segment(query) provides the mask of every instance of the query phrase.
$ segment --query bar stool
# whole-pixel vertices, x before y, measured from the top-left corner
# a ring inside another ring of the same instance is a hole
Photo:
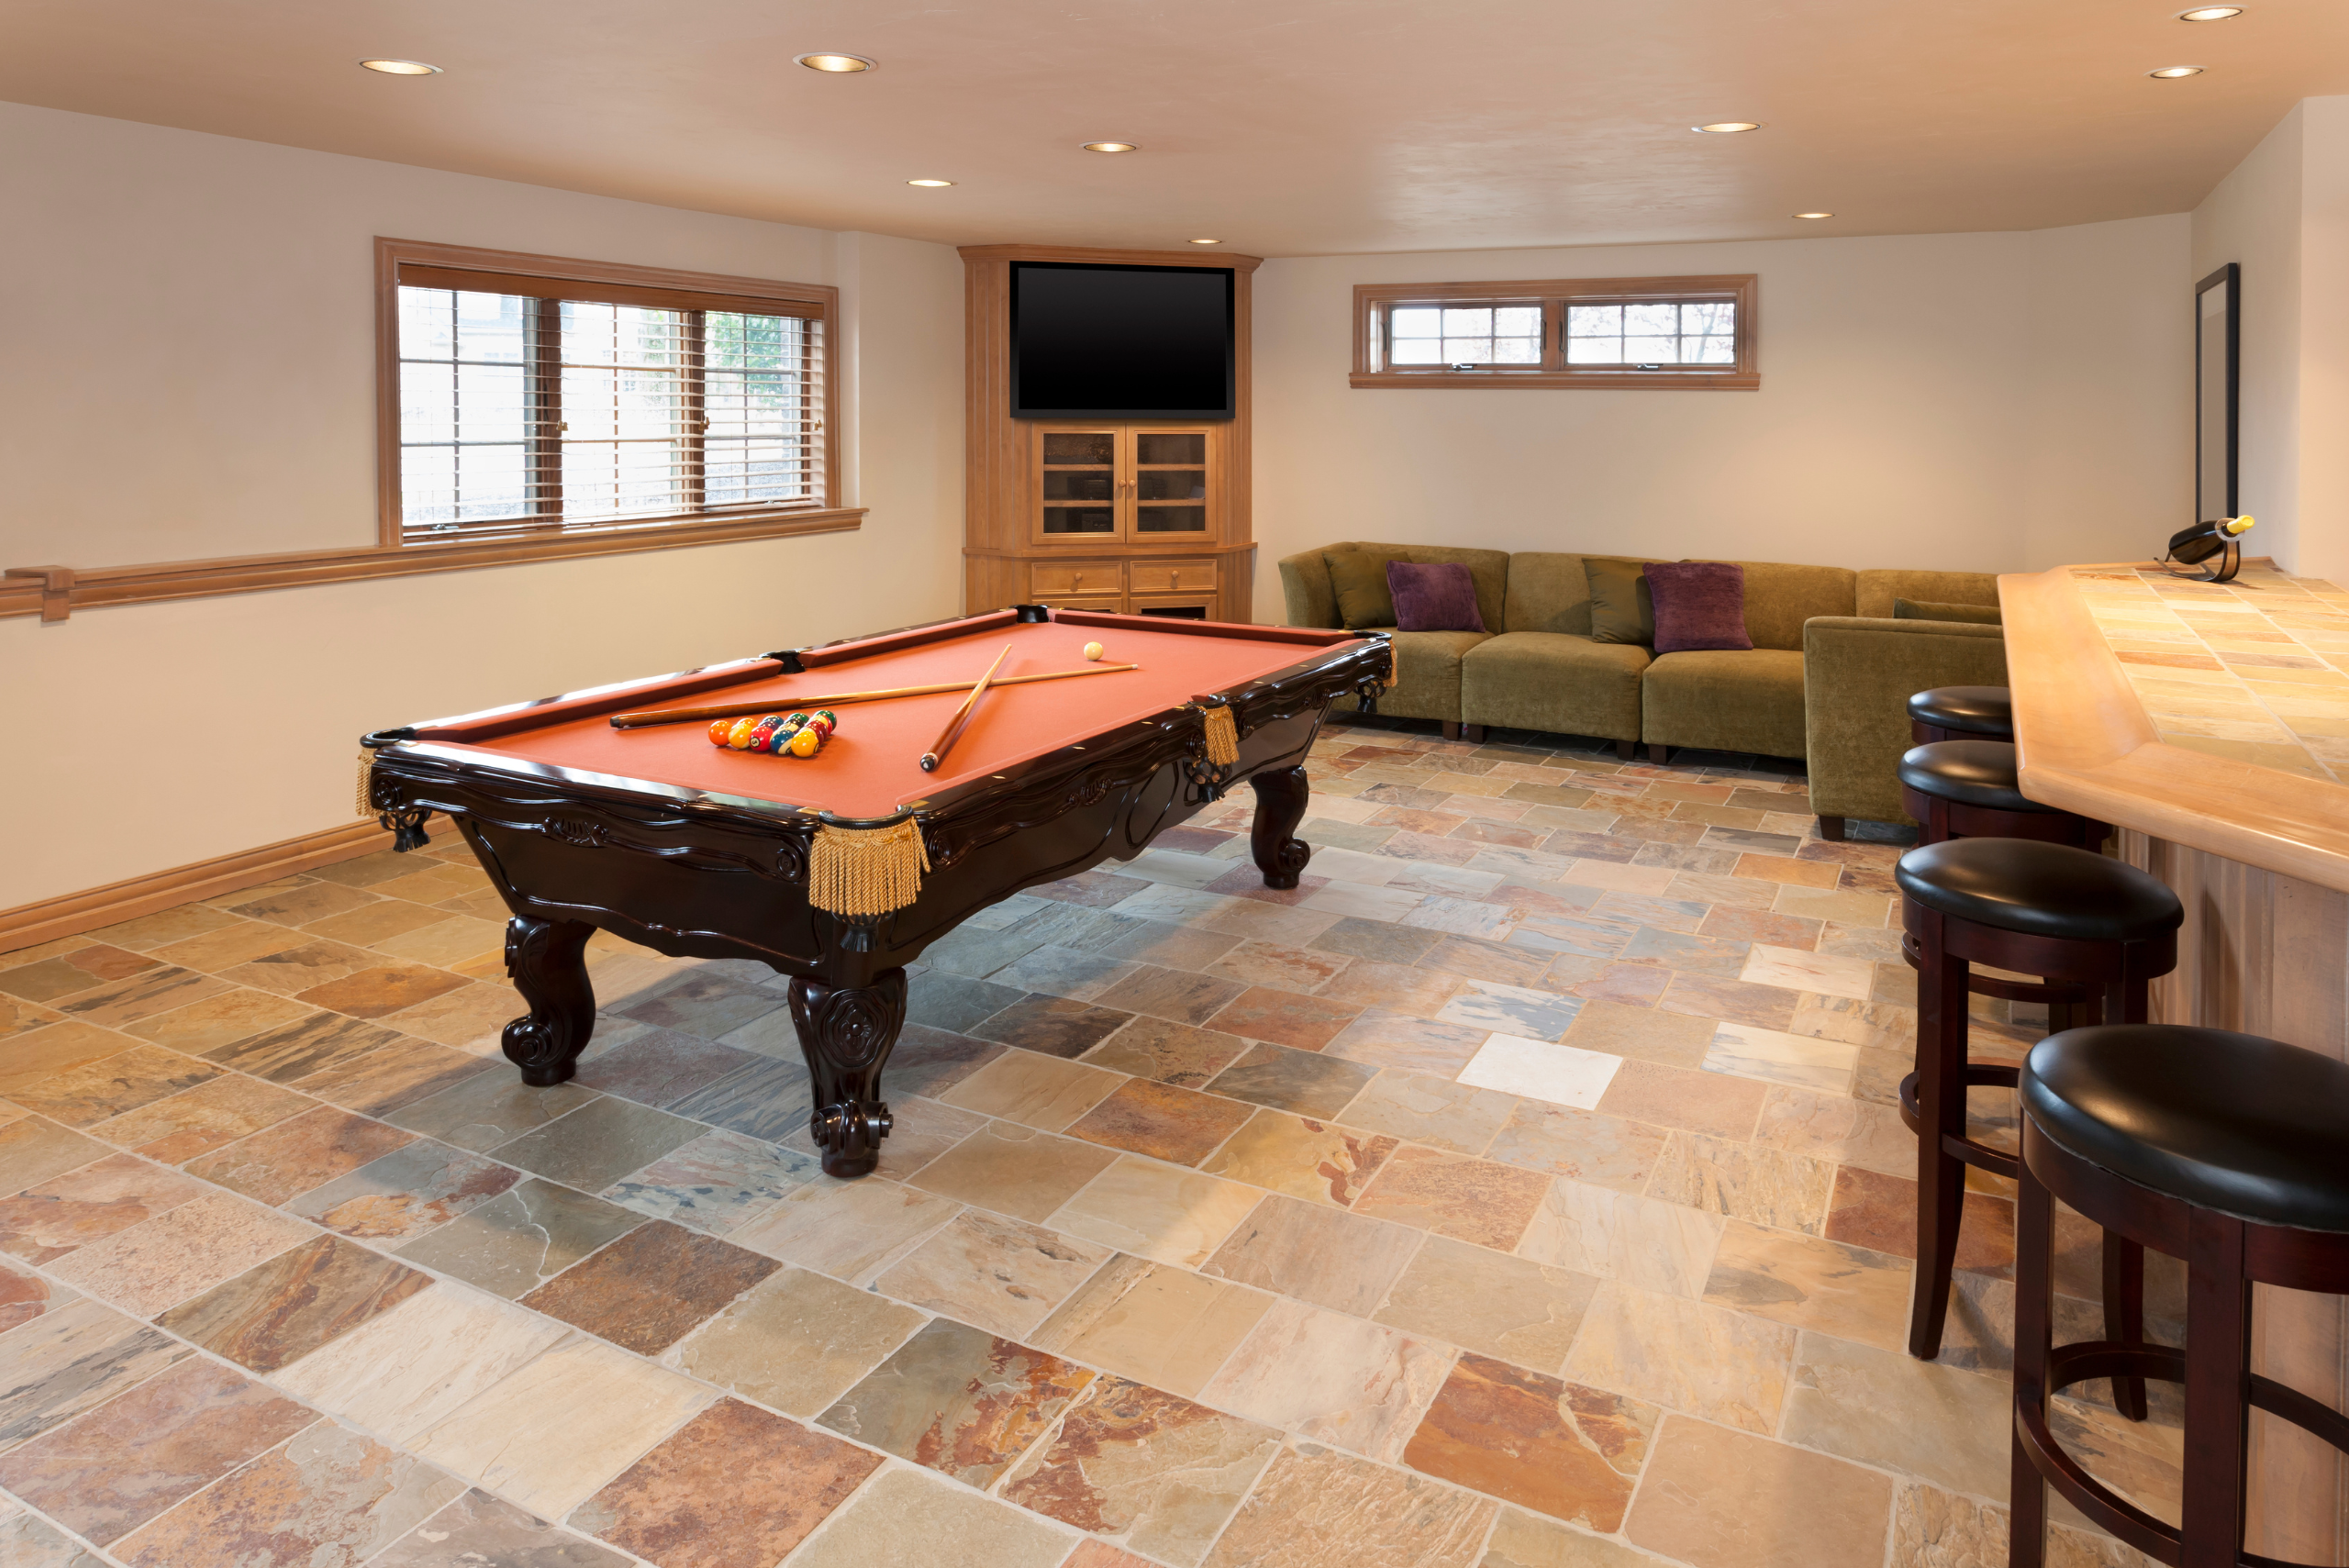
[[[2048,984],[1997,980],[2000,995],[2069,1003],[2125,1024],[2144,1023],[2151,980],[2174,969],[2182,905],[2169,887],[2143,871],[2079,848],[2016,839],[1964,838],[1912,849],[1896,865],[1906,933],[1915,945],[1920,973],[1917,1069],[1899,1085],[1900,1115],[1919,1138],[1918,1266],[1909,1349],[1920,1360],[1937,1357],[1944,1327],[1962,1212],[1966,1166],[2017,1178],[2018,1158],[1966,1135],[1966,1090],[1972,1086],[2015,1087],[2017,1067],[1967,1060],[1968,996],[1975,963],[2044,977]],[[2103,1249],[2105,1320],[2110,1339],[2131,1346],[2142,1341],[2143,1249],[2108,1231]],[[2115,1402],[2133,1419],[2144,1417],[2142,1380],[2130,1380]]]
[[[2239,1562],[2279,1564],[2243,1551],[2249,1412],[2255,1406],[2349,1452],[2349,1417],[2251,1370],[2253,1284],[2349,1296],[2349,1064],[2266,1039],[2199,1027],[2135,1025],[2081,1029],[2049,1037],[2033,1047],[2021,1071],[2022,1161],[2019,1196],[2009,1568],[2043,1568],[2048,1485],[2120,1540],[2173,1568],[2236,1568]],[[2188,1342],[2184,1351],[2110,1340],[2052,1346],[2054,1204],[2056,1197],[2115,1234],[2184,1260],[2188,1270]],[[2129,1376],[2184,1384],[2184,1483],[2179,1529],[2174,1529],[2099,1484],[2057,1443],[2049,1424],[2050,1396],[2082,1379]]]
[[[1953,686],[1934,688],[1910,695],[1907,706],[1916,745],[1952,740],[1971,739],[2012,741],[2013,736],[2010,691],[2004,686]]]
[[[2033,840],[2087,848],[2099,847],[2109,830],[2099,822],[2030,800],[2020,791],[2016,749],[2011,742],[1963,738],[1919,745],[1905,752],[1898,766],[1905,810],[1920,823],[1920,844],[1961,837],[1994,837]]]

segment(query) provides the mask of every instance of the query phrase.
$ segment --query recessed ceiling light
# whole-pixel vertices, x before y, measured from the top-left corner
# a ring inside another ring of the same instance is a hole
[[[378,72],[406,76],[419,76],[440,73],[441,68],[420,61],[391,59],[366,59],[359,62],[363,68]]]
[[[1211,239],[1200,238],[1191,239],[1187,242],[1196,245],[1215,245],[1222,242],[1218,239]]]
[[[2176,19],[2190,22],[2209,22],[2231,18],[2243,14],[2244,7],[2237,6],[2209,6],[2192,8],[2176,14]]]
[[[2154,79],[2165,80],[2182,79],[2200,74],[2204,68],[2194,66],[2173,66],[2152,71],[2147,74]]]
[[[817,51],[794,56],[795,62],[812,70],[834,73],[852,73],[868,72],[877,69],[877,62],[867,57],[831,51]]]
[[[1136,144],[1119,141],[1097,141],[1083,144],[1083,150],[1103,153],[1121,153],[1139,150]]]
[[[1832,218],[1836,214],[1827,211],[1813,211],[1811,212],[1803,212],[1791,215],[1794,218],[1810,220]]]
[[[1762,128],[1759,122],[1727,121],[1709,123],[1690,128],[1697,132],[1711,134],[1731,134],[1753,131]]]
[[[934,179],[910,179],[906,183],[912,186],[930,188],[942,188],[953,186],[956,183],[949,180]]]

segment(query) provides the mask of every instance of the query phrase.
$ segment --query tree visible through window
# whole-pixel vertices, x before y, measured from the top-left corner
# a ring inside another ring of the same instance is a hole
[[[396,289],[398,397],[397,512],[401,540],[697,520],[827,505],[820,313],[797,306],[700,308],[674,291],[582,287],[582,299],[544,282],[403,265]],[[665,295],[681,302],[631,303],[626,295]]]

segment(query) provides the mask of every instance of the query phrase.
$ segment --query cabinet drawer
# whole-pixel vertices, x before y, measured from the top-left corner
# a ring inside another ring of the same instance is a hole
[[[1218,585],[1217,563],[1212,558],[1163,561],[1136,561],[1130,563],[1130,587],[1133,594],[1214,594]]]
[[[1053,609],[1089,611],[1108,614],[1125,613],[1124,600],[1117,595],[1040,595],[1034,601]]]
[[[1115,560],[1070,562],[1035,562],[1030,568],[1030,591],[1032,598],[1041,603],[1048,595],[1058,598],[1075,594],[1120,595],[1124,590],[1123,562]]]

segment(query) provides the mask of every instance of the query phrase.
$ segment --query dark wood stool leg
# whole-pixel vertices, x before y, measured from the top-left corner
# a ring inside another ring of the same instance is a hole
[[[2101,1240],[2103,1316],[2106,1339],[2132,1350],[2143,1349],[2144,1258],[2143,1246],[2108,1229]],[[2105,990],[2104,1015],[2124,1024],[2142,1024],[2149,1020],[2149,982],[2132,953],[2123,953],[2123,979]],[[2119,1412],[2132,1421],[2143,1421],[2147,1415],[2146,1393],[2143,1377],[2110,1379],[2112,1398]]]
[[[2237,1568],[2244,1523],[2253,1291],[2246,1273],[2245,1228],[2241,1219],[2198,1207],[2191,1214],[2188,1240],[2188,1306],[2189,1327],[2187,1350],[2180,1568]]]
[[[1944,1138],[1965,1133],[1968,963],[1945,951],[1943,922],[1935,917],[1921,934],[1919,974],[1918,1073],[1918,1258],[1909,1350],[1911,1356],[1931,1361],[1937,1356],[1945,1322],[1965,1191],[1965,1164],[1947,1151]]]
[[[2047,1372],[2052,1346],[2054,1197],[2025,1168],[2020,1173],[2016,1203],[2016,1302],[2013,1360],[2013,1395],[2018,1419],[2024,1411],[2044,1417],[2048,1405]],[[2008,1568],[2043,1568],[2047,1511],[2046,1485],[2019,1436],[2010,1435],[2010,1535]]]

